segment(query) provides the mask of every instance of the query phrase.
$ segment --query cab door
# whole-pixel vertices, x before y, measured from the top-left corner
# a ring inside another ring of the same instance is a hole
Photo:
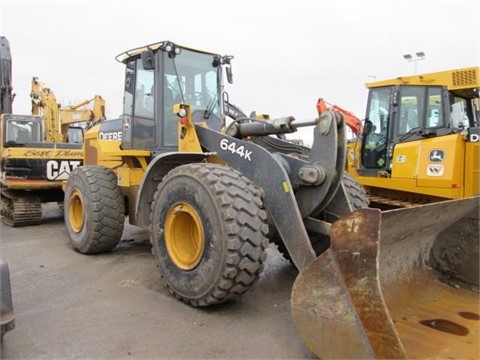
[[[122,149],[154,149],[156,145],[155,101],[154,76],[154,69],[145,69],[142,63],[142,59],[138,58],[129,62],[126,67],[125,84],[123,117],[122,140]]]

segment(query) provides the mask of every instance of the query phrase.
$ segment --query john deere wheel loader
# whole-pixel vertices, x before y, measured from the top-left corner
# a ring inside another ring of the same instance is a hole
[[[480,67],[470,67],[425,74],[421,74],[374,82],[366,84],[369,91],[365,124],[361,141],[350,145],[348,171],[367,189],[371,202],[382,208],[393,208],[480,195]]]
[[[75,168],[65,184],[65,223],[71,244],[76,251],[87,255],[113,250],[120,241],[126,216],[131,224],[149,229],[152,249],[162,277],[173,296],[193,306],[208,306],[224,302],[248,291],[259,277],[266,259],[265,249],[269,240],[281,241],[293,262],[300,272],[292,292],[292,314],[302,340],[318,357],[395,357],[478,356],[478,312],[478,292],[443,285],[428,266],[428,256],[438,233],[478,206],[478,198],[466,199],[389,212],[366,208],[367,202],[358,184],[342,174],[345,164],[345,125],[342,116],[326,111],[308,123],[296,123],[293,117],[263,120],[241,116],[226,125],[224,104],[228,98],[223,82],[223,67],[231,83],[231,57],[193,49],[165,41],[127,51],[116,58],[126,66],[123,118],[119,121],[101,123],[86,132],[84,145],[85,157],[83,166]],[[277,135],[296,131],[299,126],[312,126],[315,140],[311,149],[281,139]]]

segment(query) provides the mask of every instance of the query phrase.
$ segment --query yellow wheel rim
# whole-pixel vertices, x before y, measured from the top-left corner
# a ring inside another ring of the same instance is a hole
[[[83,200],[80,192],[74,189],[70,195],[68,211],[69,211],[69,220],[70,226],[73,231],[77,233],[81,231],[83,227],[84,223],[84,209]]]
[[[186,203],[177,203],[169,209],[166,217],[165,226],[165,242],[168,253],[174,264],[179,268],[183,270],[191,270],[195,268],[201,260],[204,249],[204,233],[201,220],[197,212],[193,207]]]

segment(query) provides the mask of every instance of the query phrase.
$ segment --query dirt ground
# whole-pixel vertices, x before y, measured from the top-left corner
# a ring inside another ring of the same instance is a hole
[[[290,315],[290,291],[297,272],[273,247],[268,249],[268,259],[260,281],[246,294],[237,301],[206,309],[193,308],[174,299],[163,285],[151,254],[148,233],[136,227],[127,226],[119,246],[112,253],[86,256],[76,253],[69,244],[61,214],[56,205],[50,204],[44,206],[44,220],[41,225],[21,228],[13,228],[0,224],[2,258],[9,264],[16,328],[5,335],[2,347],[2,358],[17,359],[65,359],[78,358],[101,359],[113,358],[146,359],[278,359],[283,358],[296,359],[315,358],[299,340]]]

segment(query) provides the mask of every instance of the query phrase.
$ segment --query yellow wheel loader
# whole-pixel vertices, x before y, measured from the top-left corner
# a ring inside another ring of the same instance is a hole
[[[381,209],[394,208],[451,199],[457,199],[480,195],[480,67],[470,67],[425,74],[421,74],[368,83],[369,92],[366,116],[363,133],[359,141],[350,143],[347,169],[367,191],[371,202]]]
[[[478,206],[478,199],[472,198],[385,212],[369,208],[365,193],[351,177],[344,174],[346,152],[345,122],[341,115],[330,111],[323,112],[310,122],[297,123],[293,117],[260,120],[254,117],[239,116],[229,123],[224,116],[232,111],[224,85],[224,69],[228,81],[232,83],[231,56],[223,56],[163,41],[127,51],[116,57],[125,66],[124,106],[122,119],[100,123],[85,133],[83,165],[74,169],[65,184],[65,225],[72,247],[82,254],[93,254],[113,250],[120,241],[126,216],[131,224],[149,229],[152,248],[162,279],[174,297],[193,306],[207,306],[222,303],[245,293],[255,284],[264,266],[269,240],[283,245],[285,252],[299,271],[292,293],[292,316],[302,340],[315,355],[323,358],[378,357],[478,357],[478,294],[460,280],[452,287],[441,283],[449,269],[431,268],[430,253],[443,229],[456,223]],[[281,138],[304,126],[312,127],[314,142],[310,149]],[[431,338],[439,338],[432,346],[419,347],[415,341],[428,344]]]

